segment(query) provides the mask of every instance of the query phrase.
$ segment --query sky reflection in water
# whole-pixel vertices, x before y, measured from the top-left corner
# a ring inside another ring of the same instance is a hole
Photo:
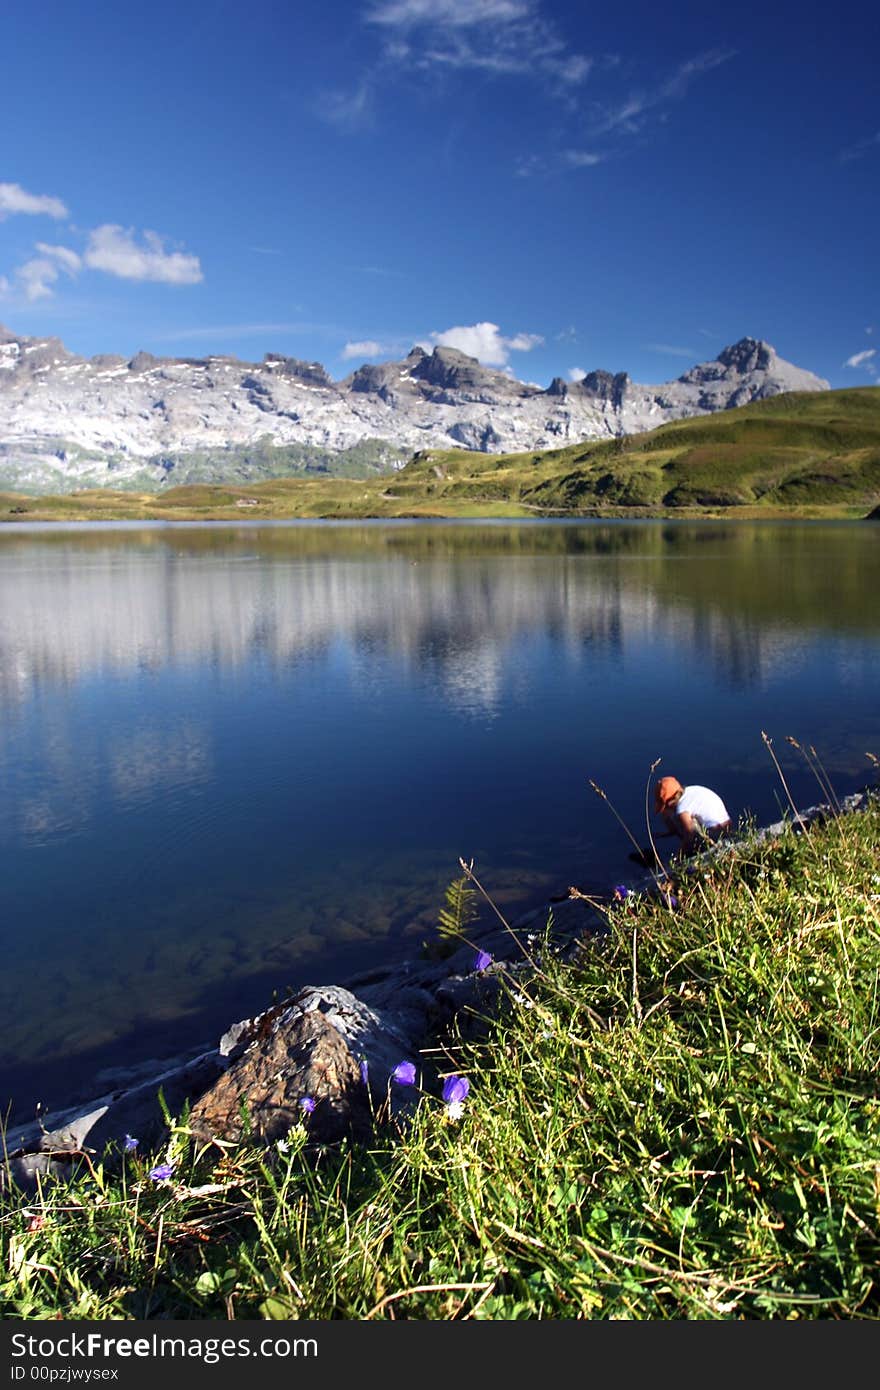
[[[784,737],[815,744],[840,794],[870,779],[867,751],[880,752],[880,563],[875,528],[867,524],[369,524],[73,530],[7,527],[0,530],[0,856],[0,919],[6,964],[0,989],[7,1045],[0,1090],[23,1113],[89,1087],[100,1068],[126,1066],[211,1041],[231,1022],[268,1004],[273,988],[338,980],[369,963],[415,952],[431,928],[460,855],[473,859],[502,907],[515,912],[575,883],[605,890],[631,873],[626,835],[588,785],[600,784],[642,842],[649,765],[717,787],[734,813],[777,818],[783,794],[759,734],[770,732],[800,802],[817,801],[819,788]]]

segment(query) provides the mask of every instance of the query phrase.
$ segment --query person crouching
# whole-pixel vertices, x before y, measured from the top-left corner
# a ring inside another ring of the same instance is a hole
[[[697,784],[684,786],[674,777],[664,776],[655,785],[655,810],[663,819],[667,827],[666,834],[675,835],[681,840],[683,855],[691,855],[709,843],[714,843],[730,830],[731,818],[721,797],[709,788]]]

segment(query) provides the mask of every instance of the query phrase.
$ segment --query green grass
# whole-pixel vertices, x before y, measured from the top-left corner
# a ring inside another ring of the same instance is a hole
[[[815,393],[790,393],[714,415],[675,422],[648,433],[603,441],[585,441],[557,450],[492,456],[465,450],[420,452],[401,471],[377,477],[375,469],[387,448],[372,440],[338,465],[368,474],[355,478],[273,476],[253,483],[238,454],[227,483],[199,482],[200,460],[191,461],[191,482],[160,493],[94,490],[62,496],[28,497],[10,492],[0,494],[0,519],[238,519],[407,517],[664,516],[698,515],[864,517],[880,502],[880,386]],[[290,454],[256,445],[252,463],[262,476],[293,465]],[[295,459],[297,471],[316,466],[300,450]],[[256,507],[238,508],[240,497],[257,500]],[[213,454],[209,462],[214,478],[222,464]]]
[[[745,839],[714,865],[697,865],[679,877],[675,909],[662,898],[629,900],[607,909],[609,933],[564,961],[548,939],[535,942],[536,972],[502,976],[504,1005],[475,1042],[453,1037],[431,1063],[467,1076],[472,1086],[461,1117],[453,1123],[431,1087],[403,1132],[378,1122],[373,1144],[308,1152],[305,1127],[292,1131],[287,1150],[194,1145],[182,1117],[167,1152],[90,1162],[74,1184],[48,1180],[36,1195],[0,1197],[0,1307],[7,1318],[560,1319],[877,1319],[880,1314],[880,1040],[880,808],[871,809],[765,843]],[[156,1158],[176,1163],[171,1181],[152,1183],[146,1173]]]

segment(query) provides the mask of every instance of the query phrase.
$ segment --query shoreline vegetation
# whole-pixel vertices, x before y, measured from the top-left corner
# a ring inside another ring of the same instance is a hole
[[[273,448],[264,442],[226,462],[225,481],[189,482],[155,494],[97,489],[47,496],[0,491],[0,521],[181,521],[427,519],[676,519],[858,519],[870,516],[880,505],[880,386],[823,392],[788,393],[724,412],[677,421],[647,433],[579,443],[548,451],[495,455],[465,450],[422,450],[397,472],[345,479],[322,471],[254,480],[257,458],[263,467]]]
[[[552,917],[529,945],[527,974],[485,957],[473,968],[496,975],[497,1005],[470,1030],[457,1027],[426,1057],[403,1058],[387,1079],[387,1096],[406,1094],[410,1111],[379,1102],[368,1142],[309,1143],[310,1104],[284,1139],[265,1147],[248,1140],[200,1142],[183,1114],[169,1118],[170,1141],[149,1154],[132,1134],[102,1155],[85,1156],[72,1180],[44,1179],[28,1194],[9,1185],[0,1194],[0,1307],[5,1317],[91,1319],[870,1319],[880,1318],[880,998],[880,798],[875,788],[855,811],[832,796],[826,815],[746,833],[640,892],[621,885],[598,909],[605,927],[562,953],[552,945]],[[467,876],[439,919],[438,936],[468,937]]]

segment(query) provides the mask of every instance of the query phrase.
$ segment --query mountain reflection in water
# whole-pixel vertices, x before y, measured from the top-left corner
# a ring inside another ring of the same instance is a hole
[[[629,842],[587,785],[594,778],[643,840],[645,781],[654,759],[683,779],[716,785],[733,809],[776,818],[781,794],[759,732],[772,733],[798,799],[818,800],[816,783],[784,742],[788,733],[817,746],[840,794],[870,779],[865,750],[879,751],[880,547],[868,523],[502,523],[389,523],[0,529],[0,783],[0,922],[8,964],[0,988],[7,1038],[0,1101],[58,1103],[57,1087],[86,1087],[99,1067],[170,1055],[266,1004],[273,989],[342,975],[371,961],[412,953],[430,931],[459,855],[474,856],[502,905],[514,912],[576,882],[601,887],[627,875]]]

